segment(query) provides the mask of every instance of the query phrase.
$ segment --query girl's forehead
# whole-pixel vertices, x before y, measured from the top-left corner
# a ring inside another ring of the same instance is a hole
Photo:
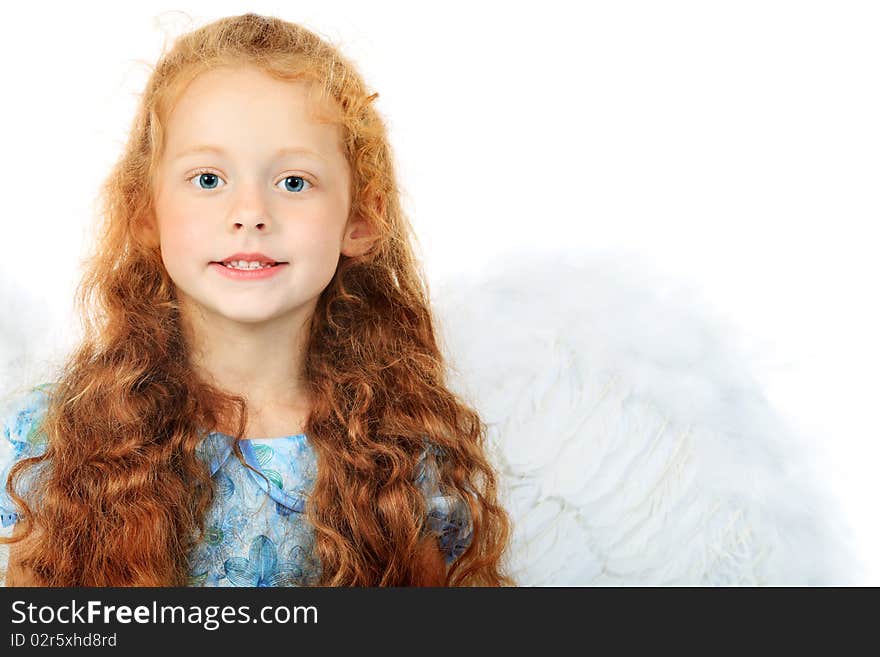
[[[330,101],[322,100],[318,86],[308,82],[279,80],[259,70],[222,68],[204,72],[195,77],[180,94],[166,121],[166,154],[173,157],[179,149],[187,149],[200,144],[219,144],[225,142],[270,141],[301,146],[305,149],[321,152],[328,156],[341,154],[341,126],[333,120],[332,108],[327,107]]]
[[[179,118],[205,112],[214,112],[226,110],[230,113],[246,110],[251,114],[270,112],[294,113],[301,117],[319,122],[333,117],[334,103],[323,97],[319,83],[306,80],[281,80],[251,66],[214,68],[197,74],[178,94],[170,116]]]

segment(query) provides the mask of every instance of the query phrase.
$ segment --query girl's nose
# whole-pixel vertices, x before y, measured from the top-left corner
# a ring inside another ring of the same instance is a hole
[[[244,226],[248,226],[253,225],[258,229],[263,229],[266,225],[264,221],[257,221],[255,222],[246,221],[242,222],[236,222],[235,225],[236,229],[240,229]]]

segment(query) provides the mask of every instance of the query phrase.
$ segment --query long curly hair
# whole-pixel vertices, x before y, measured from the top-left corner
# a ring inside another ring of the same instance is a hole
[[[48,441],[45,453],[15,463],[6,490],[24,512],[9,543],[17,543],[17,563],[37,586],[186,586],[189,553],[204,535],[205,516],[214,498],[212,480],[196,449],[208,429],[235,427],[235,455],[247,468],[239,446],[247,424],[247,400],[208,384],[194,373],[175,288],[163,265],[155,235],[153,188],[168,115],[187,85],[202,72],[221,66],[252,66],[280,80],[304,82],[314,91],[324,120],[340,125],[352,174],[351,211],[366,219],[379,237],[366,256],[341,257],[334,276],[320,296],[310,324],[304,375],[313,408],[304,428],[318,459],[318,473],[305,512],[315,531],[315,551],[321,565],[320,584],[329,586],[514,585],[501,567],[510,535],[510,520],[498,500],[497,479],[485,451],[486,428],[477,412],[447,388],[444,358],[437,343],[425,276],[413,254],[411,226],[402,209],[386,129],[355,67],[331,45],[298,24],[250,13],[221,19],[179,37],[152,70],[123,153],[100,189],[101,224],[93,254],[86,260],[75,302],[84,327],[84,340],[68,355],[39,424]],[[436,450],[441,486],[468,503],[473,531],[469,548],[449,567],[423,551],[427,535],[426,502],[413,480],[427,439]],[[22,497],[15,491],[21,479],[33,467],[33,481]]]

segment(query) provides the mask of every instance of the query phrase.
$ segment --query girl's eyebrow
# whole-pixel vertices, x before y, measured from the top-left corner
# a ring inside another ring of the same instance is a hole
[[[174,157],[174,160],[193,154],[203,152],[211,152],[225,155],[226,153],[223,148],[213,145],[196,145],[179,151]],[[326,161],[325,157],[314,151],[301,147],[282,147],[275,152],[275,157],[292,154],[312,157]]]

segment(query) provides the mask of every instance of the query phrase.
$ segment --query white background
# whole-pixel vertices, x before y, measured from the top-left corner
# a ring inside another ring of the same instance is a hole
[[[7,6],[0,24],[2,232],[1,284],[40,298],[57,322],[67,317],[99,184],[122,149],[143,84],[166,39],[221,16],[254,11],[301,23],[332,42],[357,64],[388,123],[407,209],[414,224],[429,274],[434,280],[462,267],[478,270],[488,255],[521,249],[626,249],[697,286],[771,358],[760,375],[770,398],[827,450],[827,476],[844,502],[876,584],[880,583],[878,519],[880,442],[876,374],[880,371],[877,238],[880,137],[880,8],[873,2],[547,2],[223,2],[142,2],[133,3],[32,3]]]

